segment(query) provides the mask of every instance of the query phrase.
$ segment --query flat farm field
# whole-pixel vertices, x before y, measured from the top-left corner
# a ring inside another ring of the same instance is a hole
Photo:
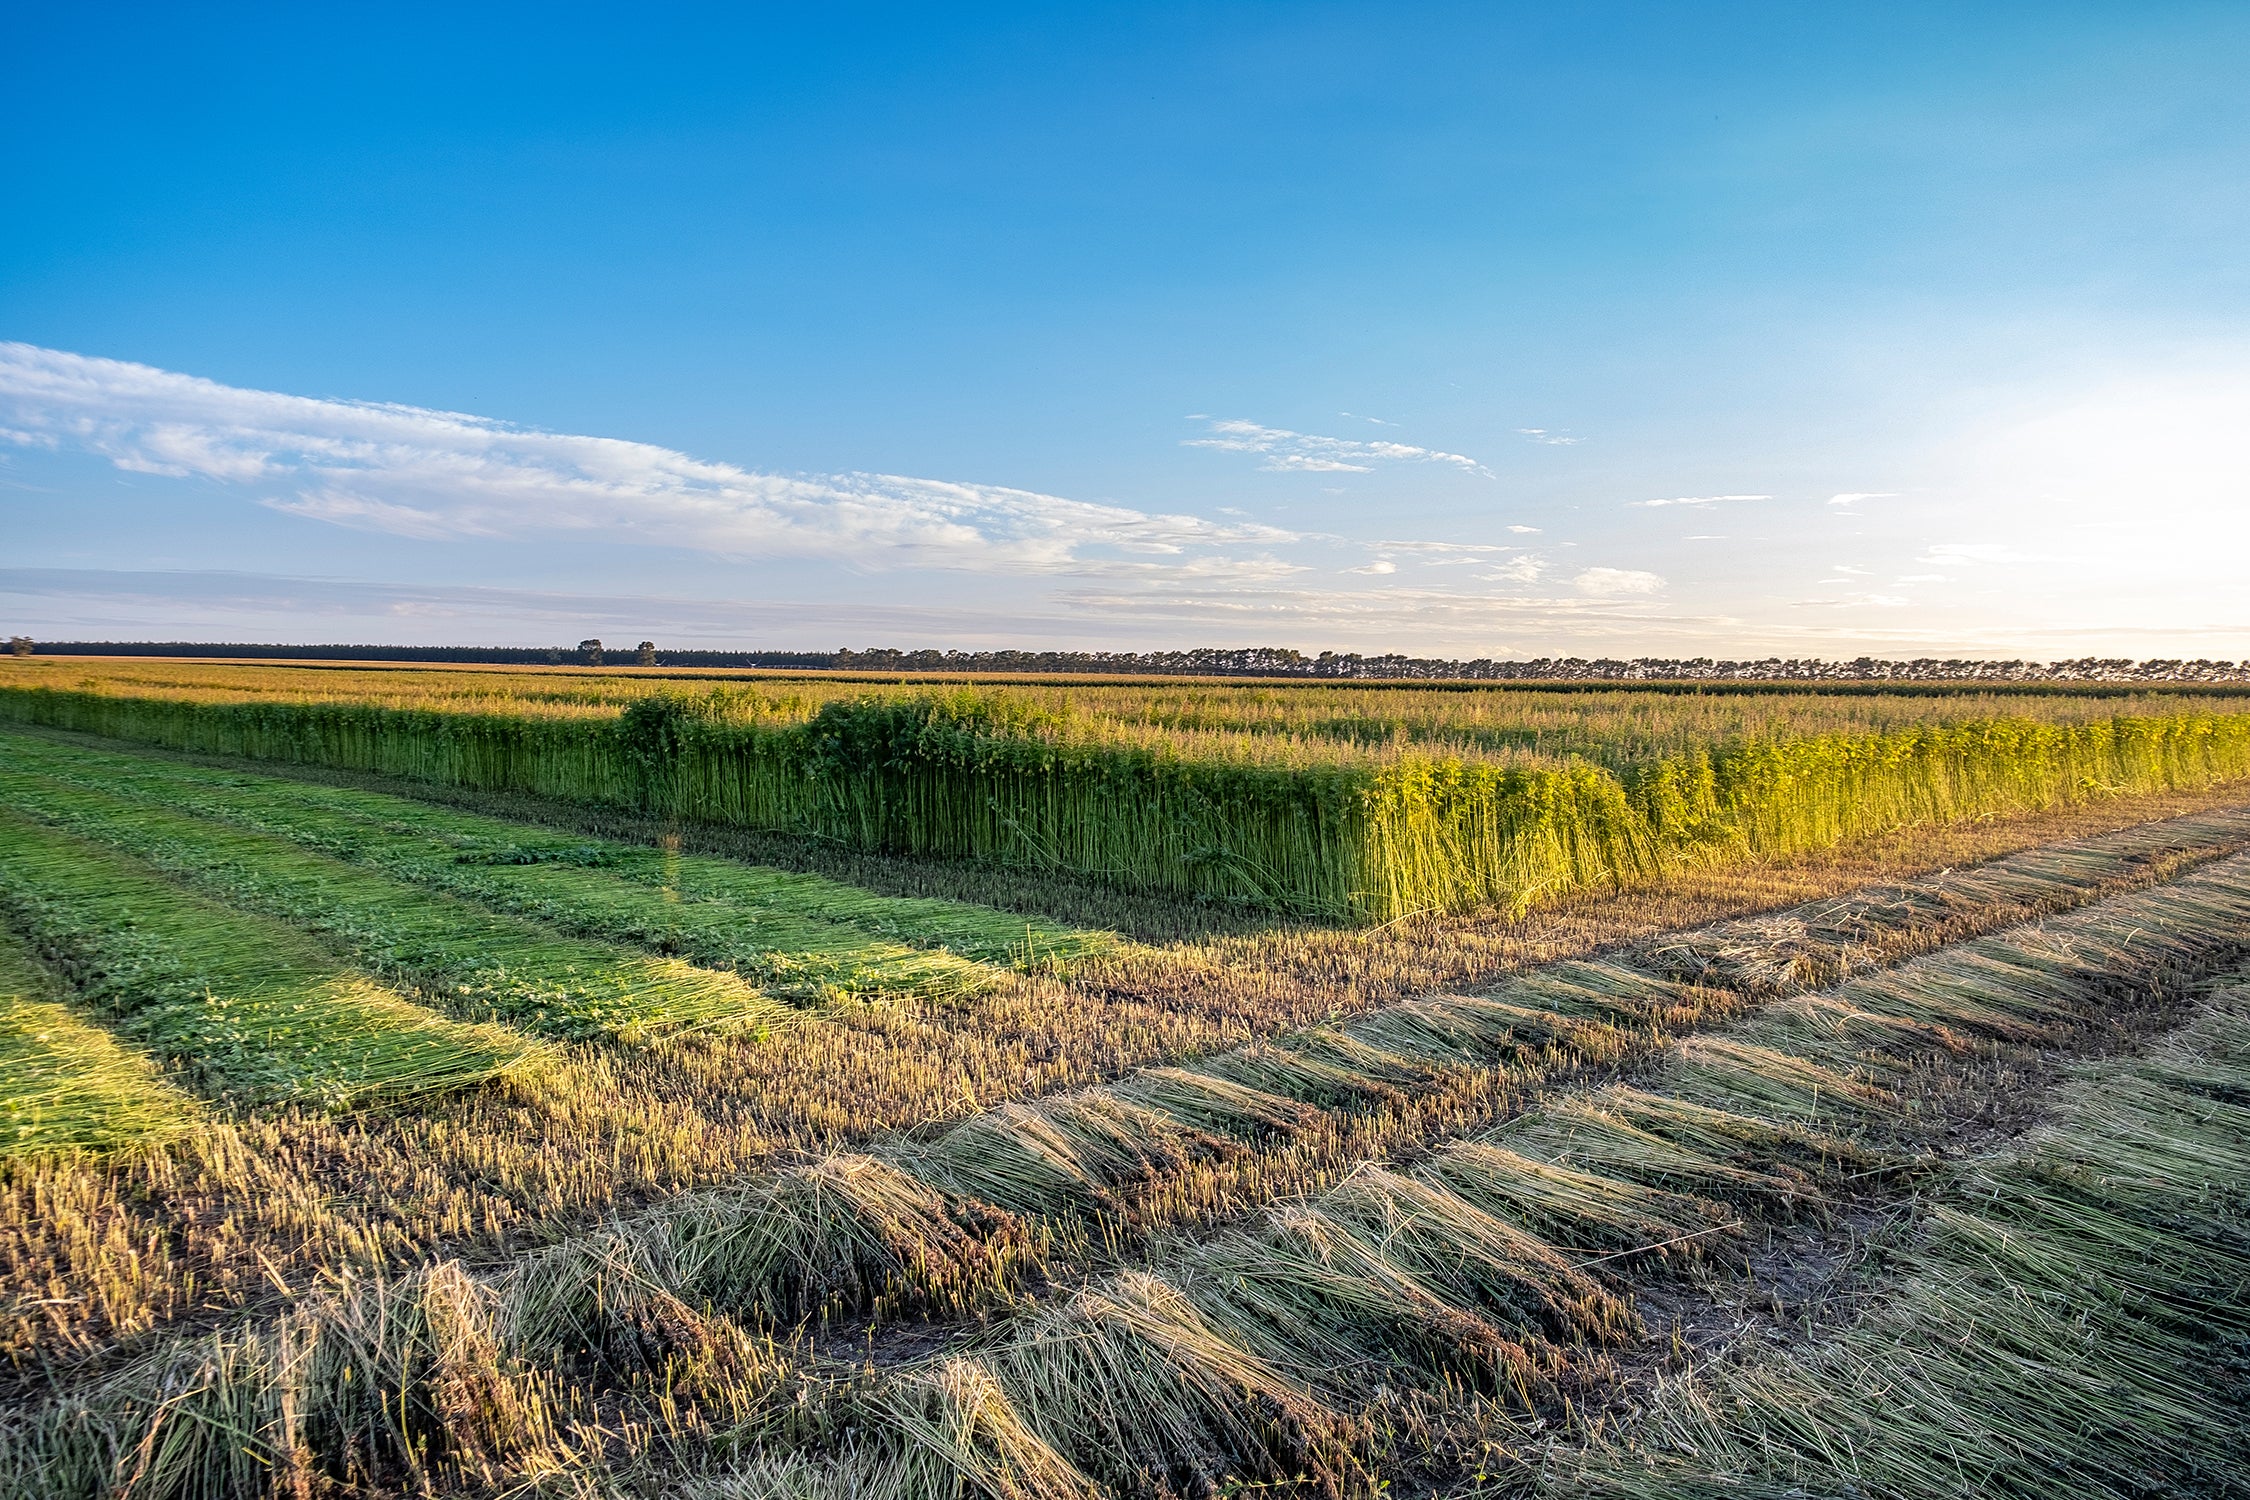
[[[880,684],[857,680],[394,668],[387,670],[25,658],[0,663],[0,719],[217,754],[238,755],[823,840],[855,849],[973,861],[1166,897],[1191,897],[1316,919],[1385,922],[1416,914],[1531,904],[1559,892],[1660,877],[1683,866],[1786,856],[1889,830],[2045,810],[2091,797],[2202,787],[2250,773],[2250,698],[2229,692],[1567,691],[1485,686]]]
[[[31,660],[0,666],[0,1495],[87,1497],[562,1495],[1042,1500],[1054,1496],[2243,1494],[2250,1486],[2240,1357],[2250,1321],[2250,723],[2230,695],[1464,690],[1237,685],[969,684]]]

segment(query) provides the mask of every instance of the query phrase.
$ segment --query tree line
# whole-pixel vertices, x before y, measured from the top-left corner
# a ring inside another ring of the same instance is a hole
[[[2081,657],[2050,662],[1923,658],[1605,658],[1461,659],[1327,652],[1311,655],[1283,647],[1207,648],[1179,651],[986,651],[869,649],[826,652],[662,649],[646,639],[629,648],[607,649],[594,637],[570,647],[411,646],[185,642],[43,642],[16,635],[9,643],[14,654],[235,658],[284,660],[825,670],[907,675],[920,673],[1242,677],[1352,681],[1412,681],[1926,683],[2250,683],[2250,661]]]

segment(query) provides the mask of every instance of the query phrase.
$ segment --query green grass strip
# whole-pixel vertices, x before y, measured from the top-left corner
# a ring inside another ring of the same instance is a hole
[[[1052,924],[968,903],[882,896],[837,881],[612,840],[594,839],[381,794],[224,772],[5,735],[11,760],[51,775],[149,797],[381,868],[394,876],[595,936],[677,953],[754,976],[776,991],[817,998],[833,992],[951,997],[988,988],[997,978],[988,965],[1053,967],[1114,944],[1112,935]]]
[[[0,804],[140,857],[224,900],[316,931],[384,979],[410,985],[455,1010],[490,1015],[543,1035],[637,1040],[679,1029],[759,1027],[785,1019],[789,1012],[739,976],[566,936],[348,864],[269,835],[237,829],[139,801],[12,769],[0,771]]]
[[[479,1084],[518,1068],[539,1054],[538,1043],[506,1027],[453,1021],[409,1001],[364,974],[345,968],[301,933],[180,890],[146,864],[5,811],[0,811],[0,908],[35,950],[63,972],[95,1008],[111,1016],[122,1039],[186,1065],[200,1089],[236,1102],[304,1101],[336,1106],[422,1095]]]
[[[0,933],[0,1156],[111,1150],[174,1135],[195,1121],[195,1102],[165,1082],[150,1059],[84,1019],[60,1001],[61,988],[14,937]]]

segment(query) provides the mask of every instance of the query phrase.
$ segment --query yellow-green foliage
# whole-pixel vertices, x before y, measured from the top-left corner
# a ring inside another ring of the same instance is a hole
[[[1677,862],[1788,854],[1904,825],[2030,811],[2095,796],[2202,785],[2250,773],[2250,715],[2227,711],[2235,699],[2106,701],[2060,695],[1983,700],[1855,695],[1819,711],[1802,694],[1776,695],[1788,712],[1713,714],[1677,696],[1679,719],[1718,736],[1698,743],[1634,713],[1571,696],[1615,721],[1611,740],[1578,736],[1569,755],[1528,751],[1493,727],[1472,736],[1437,727],[1374,745],[1346,735],[1260,729],[1254,712],[1230,730],[1166,726],[1154,711],[1106,716],[1052,695],[972,690],[830,696],[816,705],[724,689],[698,697],[646,693],[622,707],[500,702],[500,708],[424,707],[102,680],[84,689],[0,685],[0,716],[180,748],[322,765],[829,838],[862,847],[1083,872],[1120,885],[1364,919],[1534,901],[1559,890],[1648,877]]]
[[[102,1150],[170,1135],[192,1124],[198,1111],[191,1100],[166,1084],[148,1057],[120,1043],[58,1000],[59,987],[13,938],[0,933],[0,1156],[75,1150]]]

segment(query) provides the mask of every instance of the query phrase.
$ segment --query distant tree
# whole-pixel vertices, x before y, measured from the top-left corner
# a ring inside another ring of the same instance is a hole
[[[11,654],[18,657],[27,657],[33,654],[34,643],[31,637],[21,635],[11,636],[9,643]]]
[[[581,641],[578,648],[586,665],[599,667],[603,664],[603,649],[601,641],[597,638],[589,638]]]
[[[546,659],[551,664],[561,664],[564,659],[564,651],[560,648],[550,648],[546,654]]]
[[[658,665],[656,648],[653,641],[644,640],[637,646],[637,660],[639,665],[650,667]]]

